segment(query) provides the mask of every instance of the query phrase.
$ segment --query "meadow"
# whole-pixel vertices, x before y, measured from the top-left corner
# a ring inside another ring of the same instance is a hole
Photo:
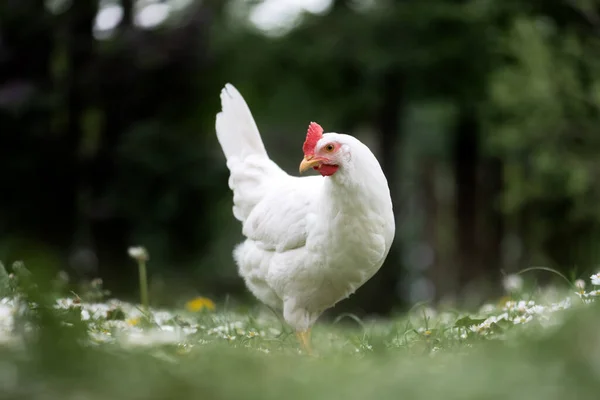
[[[563,287],[525,288],[519,275],[506,280],[507,296],[471,312],[437,309],[425,304],[416,304],[408,313],[384,320],[361,320],[351,315],[341,315],[335,320],[317,322],[312,337],[316,354],[310,357],[301,351],[294,334],[275,312],[259,305],[250,309],[216,303],[200,296],[175,309],[163,310],[110,298],[99,280],[93,281],[85,292],[60,296],[60,280],[36,280],[23,264],[17,263],[10,274],[0,267],[0,387],[3,399],[361,399],[435,398],[454,399],[532,399],[597,398],[600,388],[600,319],[595,301],[600,275],[594,275],[586,281],[565,282]]]

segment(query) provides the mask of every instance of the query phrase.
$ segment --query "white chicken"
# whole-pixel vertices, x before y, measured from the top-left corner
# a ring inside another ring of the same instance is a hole
[[[376,158],[367,146],[352,136],[335,133],[325,133],[317,123],[310,123],[303,147],[304,156],[299,168],[301,173],[313,167],[323,176],[296,177],[289,175],[269,158],[252,115],[244,99],[234,86],[227,84],[221,92],[222,111],[216,116],[216,133],[230,169],[229,186],[233,192],[233,215],[243,223],[242,233],[247,239],[237,246],[233,252],[240,274],[249,289],[259,300],[272,307],[283,311],[284,320],[295,329],[301,345],[310,353],[310,329],[323,312],[354,292],[377,272],[387,256],[395,234],[395,224],[390,193],[386,178]]]

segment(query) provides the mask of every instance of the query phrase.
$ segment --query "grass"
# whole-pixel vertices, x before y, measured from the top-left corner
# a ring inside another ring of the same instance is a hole
[[[187,310],[158,310],[104,298],[100,285],[92,285],[92,294],[81,294],[60,298],[32,283],[28,274],[23,271],[4,285],[1,276],[0,311],[0,390],[3,399],[395,399],[531,399],[598,398],[600,372],[600,317],[597,304],[592,301],[598,293],[590,291],[576,295],[570,290],[553,297],[547,293],[514,293],[512,298],[484,306],[478,313],[446,312],[418,306],[408,314],[392,320],[355,322],[350,318],[341,318],[337,323],[319,322],[314,329],[313,342],[319,357],[309,357],[301,353],[293,333],[277,316],[261,307],[249,312],[224,311],[206,299],[194,299]]]

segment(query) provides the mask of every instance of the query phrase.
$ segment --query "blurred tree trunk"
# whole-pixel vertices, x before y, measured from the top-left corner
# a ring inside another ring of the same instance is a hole
[[[471,107],[463,106],[460,112],[455,134],[454,153],[456,192],[456,204],[455,215],[457,230],[456,256],[458,272],[458,283],[465,300],[479,301],[484,296],[495,295],[499,286],[502,261],[502,242],[504,235],[504,219],[499,203],[503,188],[503,166],[501,160],[492,157],[483,159],[479,148],[480,128],[476,111]]]
[[[55,48],[52,16],[47,13],[44,0],[23,0],[16,2],[0,1],[0,158],[4,167],[0,173],[0,183],[6,191],[21,190],[10,196],[2,196],[0,200],[0,211],[6,232],[17,233],[28,239],[32,237],[48,237],[47,246],[65,247],[69,242],[72,220],[63,216],[72,209],[72,197],[63,191],[63,174],[70,173],[62,164],[60,138],[51,134],[51,120],[57,105],[57,100],[50,96],[53,85],[51,71],[52,55]],[[31,168],[31,159],[35,164],[37,168]],[[2,236],[8,240],[18,238],[6,236]],[[40,206],[41,198],[45,204]],[[38,205],[33,207],[32,201]]]
[[[503,191],[503,163],[499,158],[493,157],[489,157],[482,161],[481,192],[479,209],[482,210],[480,242],[480,259],[483,276],[490,284],[489,289],[492,291],[487,294],[498,294],[499,285],[498,284],[501,280],[501,271],[503,264],[502,243],[504,238],[505,228],[504,216],[501,209],[501,198]]]
[[[432,260],[428,270],[428,277],[434,285],[435,289],[435,300],[438,301],[451,291],[453,282],[451,274],[446,268],[442,268],[439,262],[440,243],[438,235],[439,226],[438,213],[438,201],[436,193],[436,165],[434,160],[430,159],[426,159],[421,163],[420,172],[420,177],[421,199],[425,213],[424,230],[424,239],[432,253]]]
[[[133,27],[134,19],[134,0],[121,0],[121,4],[123,11],[123,16],[119,26],[120,29],[128,29]]]
[[[216,11],[211,7],[222,7],[214,2],[203,2],[189,8],[186,19],[175,29],[165,29],[160,35],[150,31],[138,30],[132,24],[131,17],[125,18],[119,28],[117,43],[110,51],[105,53],[99,63],[97,78],[99,83],[99,107],[103,116],[98,150],[90,161],[90,225],[99,256],[105,264],[119,265],[125,261],[127,247],[136,243],[131,243],[133,233],[132,222],[120,214],[118,206],[110,196],[118,171],[118,146],[124,142],[123,136],[128,134],[134,126],[156,121],[155,114],[162,102],[185,105],[192,104],[193,98],[200,96],[196,89],[196,74],[205,68],[209,60],[207,56],[208,33]],[[102,272],[106,282],[117,292],[127,288],[127,282],[135,279],[134,269],[125,274],[120,269],[110,268]],[[149,190],[148,197],[160,197],[170,184],[158,179]],[[132,15],[133,1],[124,1],[125,15]],[[176,238],[177,244],[192,239],[190,235],[184,235],[184,229],[180,228],[182,238]],[[179,113],[178,119],[183,113],[181,109],[171,112],[171,117]],[[175,260],[177,255],[169,254],[171,260]],[[137,221],[139,229],[145,221]],[[111,241],[101,241],[106,237],[110,237]],[[142,228],[148,230],[154,229],[147,226]],[[193,244],[198,250],[198,243]]]
[[[536,248],[534,237],[534,232],[532,232],[534,211],[530,205],[527,204],[522,206],[518,213],[517,232],[521,247],[520,246],[521,251],[517,266],[518,269],[523,269],[531,266],[532,258],[532,249]]]
[[[455,214],[457,230],[457,262],[459,286],[464,288],[480,275],[477,240],[477,172],[479,153],[478,143],[479,127],[475,111],[469,107],[463,106],[460,111],[454,135],[454,144],[453,153],[456,191]]]
[[[405,107],[405,87],[404,76],[396,70],[390,70],[384,76],[381,82],[380,90],[382,101],[376,123],[380,146],[379,150],[381,166],[388,180],[396,217],[396,224],[400,223],[398,219],[399,211],[398,207],[399,183],[397,156],[403,135],[401,122]],[[396,293],[401,270],[401,251],[399,245],[400,241],[396,237],[388,256],[380,271],[366,284],[362,291],[365,299],[363,303],[365,312],[383,315],[389,314],[401,301]]]
[[[66,13],[65,39],[66,61],[67,70],[64,81],[66,96],[67,115],[64,141],[61,146],[63,154],[62,160],[68,177],[65,181],[69,184],[68,191],[72,206],[69,213],[72,217],[75,224],[71,232],[71,245],[74,256],[86,247],[91,246],[89,231],[89,221],[85,212],[89,177],[86,173],[82,145],[90,126],[86,124],[89,110],[93,104],[92,93],[94,78],[91,74],[91,65],[94,58],[95,40],[92,33],[93,23],[98,10],[98,2],[93,0],[79,0],[71,5]],[[72,265],[78,274],[92,278],[97,273],[94,258],[76,259],[80,260]]]

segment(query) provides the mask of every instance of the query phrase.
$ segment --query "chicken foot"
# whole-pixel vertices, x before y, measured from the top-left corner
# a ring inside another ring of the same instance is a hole
[[[311,331],[309,327],[309,330],[296,332],[296,335],[302,347],[308,355],[313,355],[310,338]]]

